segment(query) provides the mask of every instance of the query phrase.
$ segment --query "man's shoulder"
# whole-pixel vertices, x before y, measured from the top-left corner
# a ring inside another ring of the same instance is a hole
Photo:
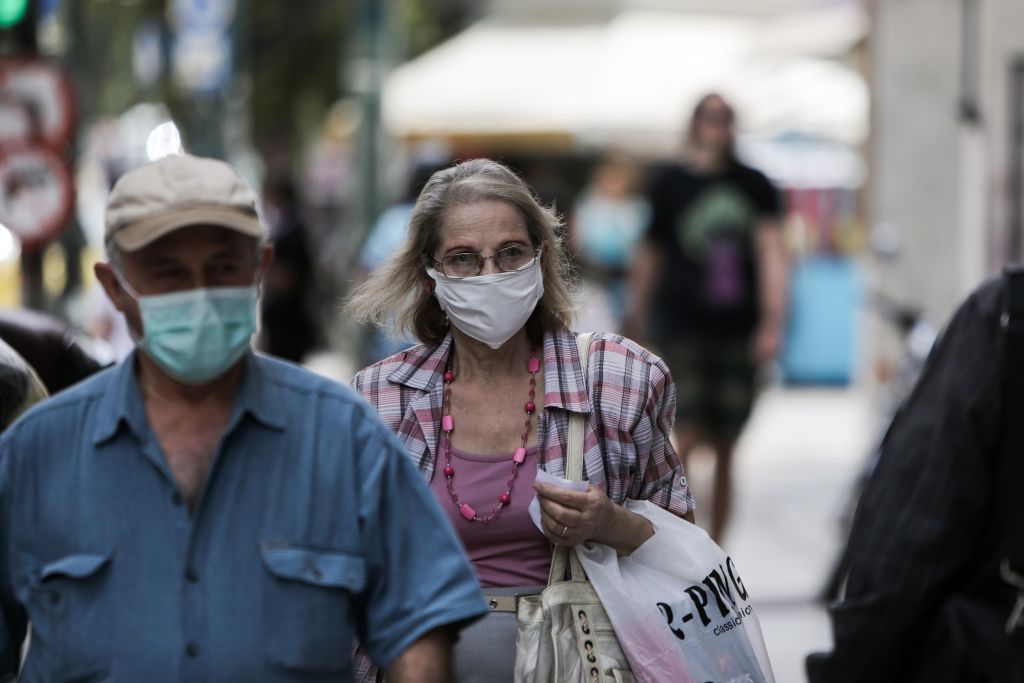
[[[988,319],[1001,317],[1006,305],[1006,299],[1009,289],[1007,275],[999,274],[988,278],[974,289],[964,302],[964,306],[970,309],[976,314]],[[1017,276],[1024,278],[1024,274]]]
[[[118,366],[111,366],[33,406],[12,425],[11,429],[22,424],[34,425],[47,424],[66,419],[69,415],[81,412],[90,404],[102,397],[108,390],[117,373]]]
[[[744,185],[750,187],[775,189],[775,185],[765,173],[758,169],[737,160],[732,163],[731,175]]]
[[[1007,277],[1001,274],[989,277],[977,286],[957,304],[951,316],[948,317],[942,331],[942,337],[947,338],[953,336],[978,342],[1001,345],[1002,329],[1002,318],[1006,308],[1008,289]]]
[[[256,352],[252,358],[259,368],[261,379],[273,387],[291,395],[291,399],[312,401],[325,400],[335,400],[345,403],[361,403],[352,390],[337,381],[296,364]]]
[[[654,187],[662,187],[668,184],[673,184],[690,179],[693,177],[690,171],[681,163],[677,161],[663,161],[652,166],[649,176]]]
[[[47,456],[58,457],[59,453],[68,451],[68,439],[86,438],[95,423],[96,406],[110,390],[117,374],[117,366],[103,370],[87,379],[32,406],[4,431],[0,439],[0,451],[19,459],[30,458],[38,462]]]

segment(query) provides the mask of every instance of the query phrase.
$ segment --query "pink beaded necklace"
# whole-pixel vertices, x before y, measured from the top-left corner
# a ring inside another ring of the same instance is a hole
[[[488,514],[480,517],[469,504],[461,502],[453,486],[455,471],[451,461],[451,434],[454,429],[454,422],[451,413],[451,386],[455,379],[450,363],[443,375],[444,385],[444,394],[442,424],[444,439],[445,466],[443,472],[447,480],[447,489],[452,501],[458,509],[461,516],[470,522],[489,523],[497,517],[503,508],[511,502],[511,494],[521,466],[526,458],[526,446],[530,431],[532,414],[536,411],[535,394],[536,374],[539,370],[539,361],[534,353],[527,364],[531,376],[530,380],[529,399],[524,408],[527,415],[524,425],[520,447],[516,449],[513,458],[512,476],[507,481],[505,491],[499,495],[497,506]]]

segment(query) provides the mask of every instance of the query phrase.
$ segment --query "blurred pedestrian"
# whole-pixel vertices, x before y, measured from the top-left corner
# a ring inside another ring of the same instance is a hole
[[[347,680],[351,673],[350,641],[356,632],[393,681],[447,681],[449,648],[454,628],[486,609],[469,566],[443,516],[396,440],[353,392],[302,369],[252,352],[259,284],[273,253],[262,243],[254,195],[226,163],[189,156],[169,156],[123,175],[107,203],[106,238],[110,262],[96,264],[96,275],[138,339],[138,349],[127,360],[29,411],[0,441],[0,678],[18,673],[20,649],[30,627],[31,643],[20,676],[29,681],[99,680],[115,682]]]
[[[593,172],[592,178],[575,203],[570,229],[570,241],[573,253],[577,255],[586,283],[598,289],[609,309],[614,331],[621,331],[626,309],[627,297],[626,293],[628,269],[634,247],[642,236],[650,217],[649,201],[638,191],[639,170],[633,160],[625,154],[616,152],[601,160]]]
[[[939,339],[911,395],[898,412],[882,444],[878,463],[860,499],[846,553],[849,569],[843,598],[829,608],[835,639],[834,651],[807,659],[811,683],[864,683],[878,681],[981,683],[1024,683],[1024,496],[1024,419],[1024,271],[1016,269],[976,290],[958,310]]]
[[[411,215],[420,192],[433,173],[447,166],[448,162],[424,161],[415,165],[407,184],[402,200],[384,210],[372,227],[360,253],[357,282],[363,282],[375,272],[390,256],[399,250],[406,240]],[[416,344],[413,337],[396,335],[393,330],[387,330],[374,327],[370,332],[364,359],[368,365]]]
[[[261,314],[263,323],[264,349],[269,354],[298,363],[320,344],[322,333],[318,318],[316,267],[312,254],[307,226],[301,215],[297,190],[292,182],[285,177],[276,177],[267,182],[264,190],[263,209],[274,251],[274,258],[267,271],[263,285]]]
[[[90,352],[69,326],[59,319],[44,313],[27,309],[2,309],[0,313],[0,338],[9,344],[36,372],[50,394],[59,392],[96,373],[105,365]]]
[[[598,541],[628,555],[654,532],[647,520],[621,506],[627,498],[648,500],[686,518],[693,506],[681,463],[669,442],[673,415],[674,388],[663,361],[629,340],[615,334],[597,333],[591,343],[588,377],[583,377],[575,333],[569,331],[574,307],[557,215],[541,206],[522,179],[500,163],[478,158],[435,173],[418,197],[406,243],[349,299],[348,311],[364,321],[386,324],[393,319],[399,329],[414,334],[423,343],[358,372],[352,383],[398,436],[462,539],[485,592],[499,605],[511,595],[537,592],[547,581],[552,557],[551,546]],[[492,613],[465,633],[455,649],[455,673],[459,683],[512,680],[515,649],[515,608]],[[534,483],[539,469],[564,478],[569,415],[586,414],[585,467],[590,486],[584,493]],[[535,489],[540,501],[543,534],[532,522],[527,509]]]
[[[781,345],[787,296],[787,265],[780,221],[782,210],[779,192],[763,174],[736,159],[733,109],[720,95],[710,94],[701,99],[692,115],[684,158],[662,169],[651,186],[652,217],[644,246],[638,250],[634,273],[635,302],[628,331],[647,336],[671,368],[678,390],[675,437],[678,450],[685,459],[698,443],[709,446],[716,456],[716,464],[709,532],[721,540],[732,508],[732,461],[735,444],[753,407],[758,366],[776,359]]]

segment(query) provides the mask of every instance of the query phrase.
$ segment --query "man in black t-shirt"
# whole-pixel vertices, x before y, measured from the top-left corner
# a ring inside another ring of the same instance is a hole
[[[779,192],[763,174],[739,162],[734,155],[733,110],[719,95],[708,95],[697,104],[690,127],[685,163],[668,165],[655,175],[650,192],[652,218],[634,269],[634,303],[628,333],[647,338],[669,364],[678,388],[675,440],[683,458],[698,442],[710,446],[717,456],[710,533],[720,539],[731,509],[731,464],[733,448],[753,406],[757,365],[772,361],[778,354],[783,329],[786,294],[787,266],[780,226],[782,209]]]

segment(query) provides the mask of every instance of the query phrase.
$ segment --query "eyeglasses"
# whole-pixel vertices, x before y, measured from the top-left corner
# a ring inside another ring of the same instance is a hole
[[[493,260],[497,269],[501,272],[508,272],[520,270],[532,265],[541,252],[540,248],[516,245],[501,249],[492,256],[484,257],[475,252],[463,252],[449,255],[440,260],[431,260],[432,264],[446,277],[454,279],[459,279],[481,275],[486,260]]]

